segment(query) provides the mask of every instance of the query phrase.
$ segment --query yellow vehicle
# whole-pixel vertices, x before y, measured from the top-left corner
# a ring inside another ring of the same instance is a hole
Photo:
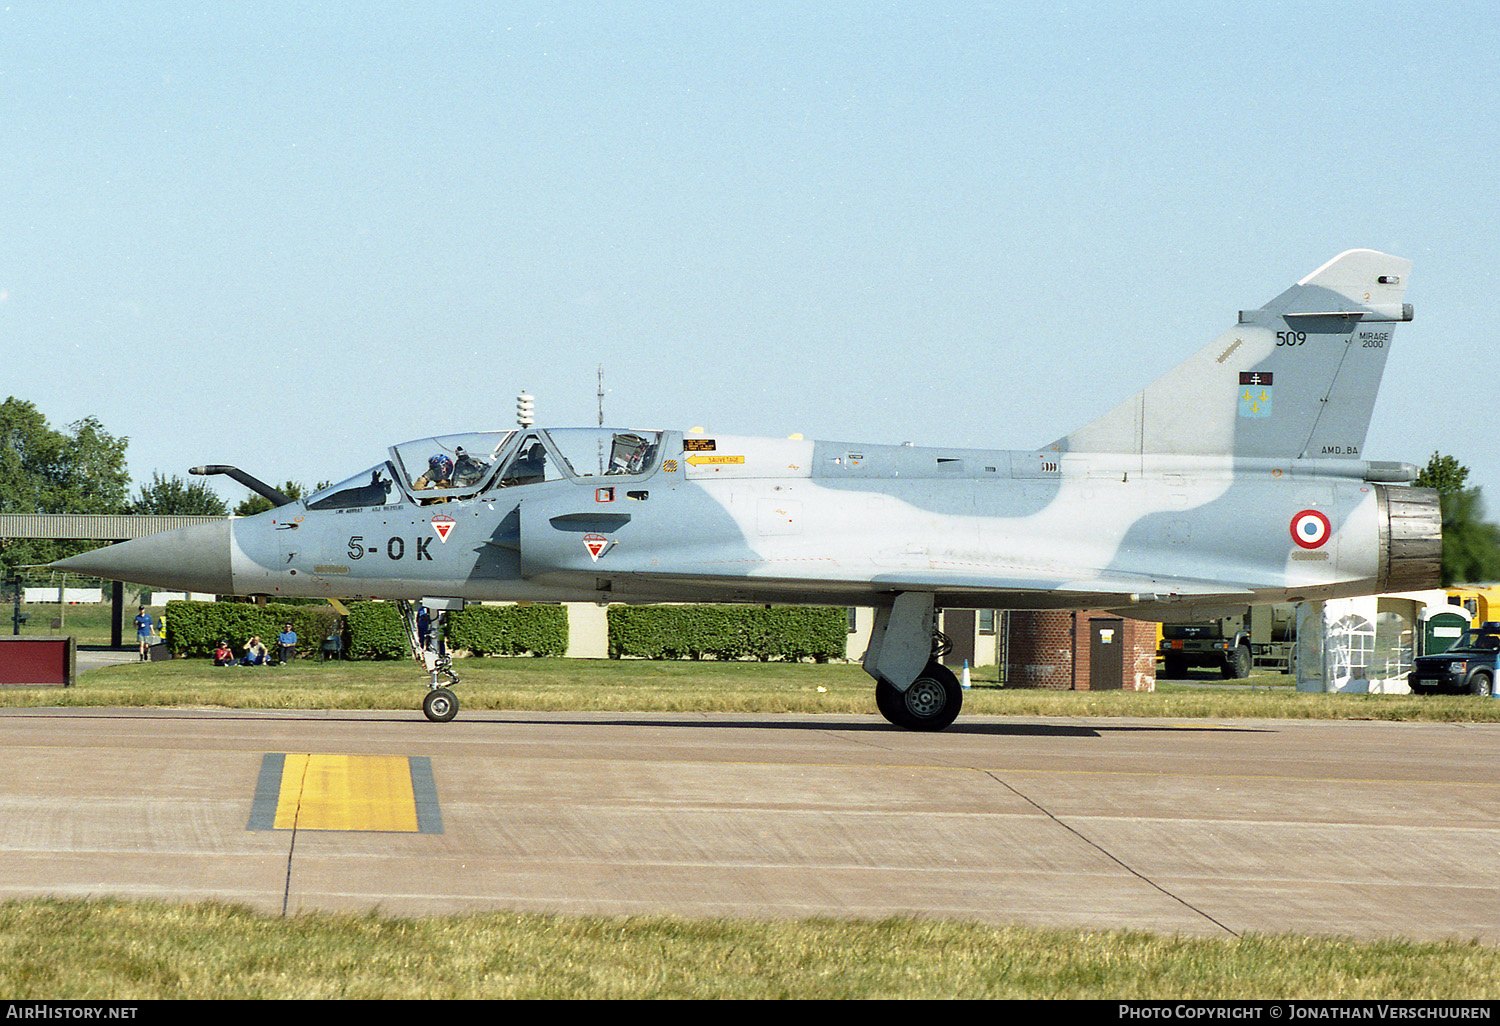
[[[1500,621],[1500,587],[1456,587],[1446,589],[1450,605],[1463,607],[1467,612],[1472,626],[1478,627],[1487,622]]]

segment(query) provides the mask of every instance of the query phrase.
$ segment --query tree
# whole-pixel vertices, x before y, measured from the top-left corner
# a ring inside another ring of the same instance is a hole
[[[129,476],[124,462],[128,438],[111,436],[92,415],[70,425],[66,431],[55,431],[32,403],[9,396],[0,408],[0,512],[12,513],[122,513],[127,507]],[[20,565],[48,562],[87,548],[88,544],[16,539],[0,541],[0,563],[11,570]]]
[[[227,516],[228,508],[224,501],[202,481],[185,482],[179,477],[164,478],[159,472],[154,472],[150,484],[141,486],[139,494],[131,504],[130,510],[133,514]]]
[[[1456,493],[1462,490],[1470,470],[1458,462],[1456,458],[1434,452],[1427,465],[1419,474],[1415,483],[1419,487],[1433,488],[1442,496]]]
[[[236,506],[234,512],[236,516],[250,516],[273,508],[270,500],[256,493],[248,497]],[[300,499],[307,493],[305,486],[297,482],[288,481],[276,488],[289,498],[294,499]]]
[[[1427,465],[1418,475],[1415,485],[1437,490],[1440,500],[1443,550],[1441,575],[1443,588],[1458,583],[1479,583],[1500,580],[1500,526],[1484,521],[1484,508],[1480,488],[1464,488],[1470,470],[1454,458],[1434,452]]]

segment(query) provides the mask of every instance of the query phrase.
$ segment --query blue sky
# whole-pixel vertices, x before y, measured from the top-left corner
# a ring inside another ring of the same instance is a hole
[[[1103,412],[1340,251],[1365,246],[1411,258],[1415,321],[1399,330],[1365,454],[1421,464],[1437,449],[1468,463],[1500,518],[1500,456],[1487,440],[1492,330],[1479,322],[1497,288],[1500,15],[1491,4],[710,3],[0,2],[0,331],[5,392],[33,401],[56,427],[90,414],[126,437],[136,482],[208,462],[232,463],[268,480],[340,480],[381,459],[386,445],[420,435],[511,426],[516,392],[529,390],[544,424],[594,424],[597,367],[604,366],[608,423],[879,442],[1025,448],[1047,443]]]

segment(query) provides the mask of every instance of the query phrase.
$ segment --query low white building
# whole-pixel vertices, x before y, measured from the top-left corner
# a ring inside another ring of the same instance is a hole
[[[23,602],[30,604],[98,604],[104,601],[102,589],[95,588],[25,587],[23,591]]]
[[[171,601],[187,601],[210,602],[216,601],[217,596],[212,594],[157,591],[147,595],[143,592],[142,597],[143,604],[155,607],[164,606]]]
[[[1297,605],[1297,641],[1294,661],[1298,690],[1310,692],[1392,694],[1410,693],[1407,677],[1413,667],[1414,656],[1422,651],[1421,640],[1427,619],[1439,614],[1464,614],[1464,610],[1451,604],[1447,590],[1432,591],[1306,602]]]

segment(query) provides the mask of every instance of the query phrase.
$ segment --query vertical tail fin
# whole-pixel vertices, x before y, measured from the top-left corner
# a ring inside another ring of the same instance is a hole
[[[1059,451],[1143,454],[1156,453],[1283,458],[1360,458],[1396,323],[1412,320],[1412,308],[1402,302],[1412,261],[1369,250],[1350,250],[1333,259],[1257,310],[1241,311],[1236,327],[1108,413],[1050,446]]]

